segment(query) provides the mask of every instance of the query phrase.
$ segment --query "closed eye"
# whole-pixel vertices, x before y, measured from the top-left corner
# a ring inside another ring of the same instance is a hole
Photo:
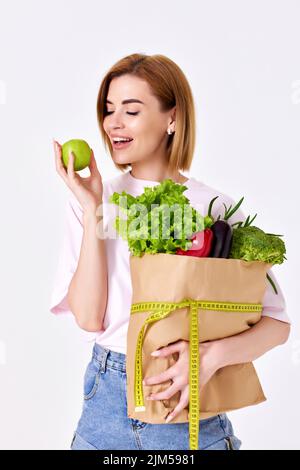
[[[127,114],[132,115],[136,115],[140,113],[138,112],[127,112]],[[113,111],[108,112],[107,110],[106,113],[108,115],[109,115],[113,113]]]

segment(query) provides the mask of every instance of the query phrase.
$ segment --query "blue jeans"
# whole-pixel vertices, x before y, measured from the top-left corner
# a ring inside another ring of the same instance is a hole
[[[92,357],[85,371],[83,389],[84,400],[81,415],[74,433],[71,445],[71,450],[179,450],[189,450],[189,423],[152,424],[129,418],[127,414],[126,381],[126,355],[102,347],[95,343],[93,348]],[[234,435],[232,425],[225,412],[200,421],[199,444],[199,450],[239,450],[242,442]]]

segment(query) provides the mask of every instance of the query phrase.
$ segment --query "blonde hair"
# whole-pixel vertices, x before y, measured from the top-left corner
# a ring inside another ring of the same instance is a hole
[[[195,119],[195,109],[192,91],[186,78],[179,66],[167,57],[163,55],[149,55],[134,53],[123,58],[113,65],[103,78],[98,94],[97,101],[97,120],[106,150],[108,146],[111,157],[113,152],[112,146],[109,138],[103,127],[103,122],[106,115],[106,99],[110,83],[113,78],[126,74],[130,74],[147,81],[153,94],[160,102],[160,110],[163,112],[168,111],[176,105],[176,132],[168,136],[167,151],[167,159],[170,171],[183,170],[189,170],[194,153],[196,128]],[[129,167],[129,164],[118,164],[114,162],[115,166],[123,172]]]

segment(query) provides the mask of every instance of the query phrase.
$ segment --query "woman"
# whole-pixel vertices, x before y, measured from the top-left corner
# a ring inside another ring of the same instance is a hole
[[[165,400],[180,390],[180,401],[164,425],[146,423],[127,417],[126,388],[126,339],[131,301],[131,290],[128,246],[121,237],[111,233],[111,222],[114,218],[112,204],[107,204],[109,196],[115,191],[125,190],[135,196],[143,192],[145,186],[155,186],[167,177],[187,187],[185,194],[193,206],[203,213],[207,211],[209,202],[215,195],[219,196],[214,206],[213,216],[222,213],[223,203],[230,204],[235,203],[230,197],[192,177],[186,178],[179,170],[190,170],[195,144],[195,114],[192,94],[186,78],[181,70],[173,61],[162,55],[133,54],[118,61],[105,76],[100,87],[97,103],[98,122],[103,139],[109,150],[115,165],[123,173],[103,182],[93,152],[90,165],[90,177],[84,178],[73,171],[74,155],[70,156],[67,170],[62,166],[61,145],[55,141],[56,170],[71,191],[67,209],[67,227],[50,308],[53,313],[72,313],[81,329],[94,334],[95,342],[91,360],[87,367],[84,379],[84,400],[82,412],[71,445],[71,449],[177,449],[189,449],[188,423],[169,423],[188,403],[188,374],[189,342],[180,341],[161,350],[161,357],[179,351],[177,366],[156,377],[145,377],[146,385],[162,383],[168,376],[173,382],[170,388],[151,397],[156,400]],[[268,286],[264,300],[262,320],[242,334],[200,345],[200,386],[202,387],[219,368],[228,365],[252,361],[274,347],[285,342],[289,335],[290,321],[285,311],[284,297],[273,273],[279,296]],[[222,413],[200,421],[199,449],[216,450],[239,450],[242,441],[234,435],[232,424],[226,414]],[[246,219],[239,209],[232,218],[232,222]],[[110,224],[110,237],[99,236],[99,226],[102,235]],[[103,226],[101,220],[99,207],[103,208]]]

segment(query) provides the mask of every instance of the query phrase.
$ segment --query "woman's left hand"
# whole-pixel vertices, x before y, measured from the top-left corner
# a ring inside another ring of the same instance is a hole
[[[180,340],[155,352],[156,354],[150,353],[154,356],[160,357],[165,357],[179,351],[179,357],[175,364],[167,370],[156,376],[144,378],[143,385],[149,385],[158,384],[171,379],[173,383],[170,387],[163,392],[152,394],[145,399],[162,400],[170,399],[173,395],[179,391],[181,392],[179,402],[172,412],[167,416],[166,423],[170,422],[175,416],[189,404],[189,341]],[[217,356],[214,352],[214,347],[215,341],[210,341],[199,344],[199,393],[212,376],[220,367]]]

